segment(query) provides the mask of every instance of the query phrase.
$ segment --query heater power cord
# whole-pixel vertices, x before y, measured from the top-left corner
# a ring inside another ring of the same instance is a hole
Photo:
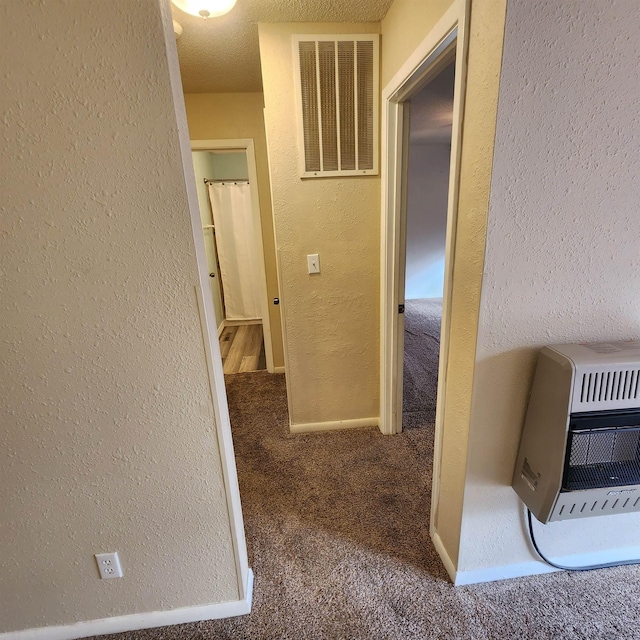
[[[640,559],[633,559],[627,560],[582,566],[567,566],[556,563],[547,558],[540,549],[536,541],[533,528],[532,515],[530,510],[526,507],[527,515],[529,539],[538,556],[547,564],[555,568],[568,571],[587,571],[599,569],[609,568],[627,565],[633,565],[640,564]]]

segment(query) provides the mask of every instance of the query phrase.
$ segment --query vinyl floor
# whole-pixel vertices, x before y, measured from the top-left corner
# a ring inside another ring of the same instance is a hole
[[[224,374],[231,374],[257,371],[266,369],[266,364],[262,326],[258,324],[243,324],[235,326],[228,326],[224,328],[219,338]]]

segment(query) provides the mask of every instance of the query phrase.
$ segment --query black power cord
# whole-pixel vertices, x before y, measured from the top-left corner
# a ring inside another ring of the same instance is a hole
[[[531,543],[539,557],[547,564],[555,568],[568,571],[587,571],[615,567],[619,566],[640,564],[640,559],[634,559],[583,566],[574,566],[574,567],[562,565],[549,560],[541,551],[535,539],[532,520],[532,512],[526,507],[527,514],[529,538]]]

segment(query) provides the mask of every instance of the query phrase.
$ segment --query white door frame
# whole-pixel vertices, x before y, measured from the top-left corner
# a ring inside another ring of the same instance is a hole
[[[434,76],[442,63],[455,47],[455,78],[452,137],[447,220],[443,307],[437,395],[432,494],[431,525],[432,533],[438,502],[447,366],[450,337],[451,294],[453,286],[462,129],[468,38],[468,21],[470,0],[457,0],[406,61],[382,92],[382,172],[381,269],[381,312],[380,431],[385,434],[400,433],[402,425],[403,336],[401,332],[403,321],[398,312],[398,305],[404,302],[404,274],[406,255],[405,230],[406,226],[405,189],[407,157],[406,140],[407,107],[404,102]]]
[[[221,139],[217,140],[191,140],[192,151],[207,151],[232,150],[245,151],[247,160],[252,211],[252,219],[254,230],[256,255],[261,266],[259,281],[261,317],[264,341],[266,365],[268,372],[274,373],[273,347],[272,343],[266,277],[266,269],[262,234],[256,161],[255,156],[255,148],[253,139]]]

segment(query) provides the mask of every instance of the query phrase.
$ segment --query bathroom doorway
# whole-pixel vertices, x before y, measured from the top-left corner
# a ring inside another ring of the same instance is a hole
[[[267,369],[270,373],[274,370],[264,262],[253,140],[192,141],[192,153],[209,278],[210,289],[215,315],[224,375]]]

